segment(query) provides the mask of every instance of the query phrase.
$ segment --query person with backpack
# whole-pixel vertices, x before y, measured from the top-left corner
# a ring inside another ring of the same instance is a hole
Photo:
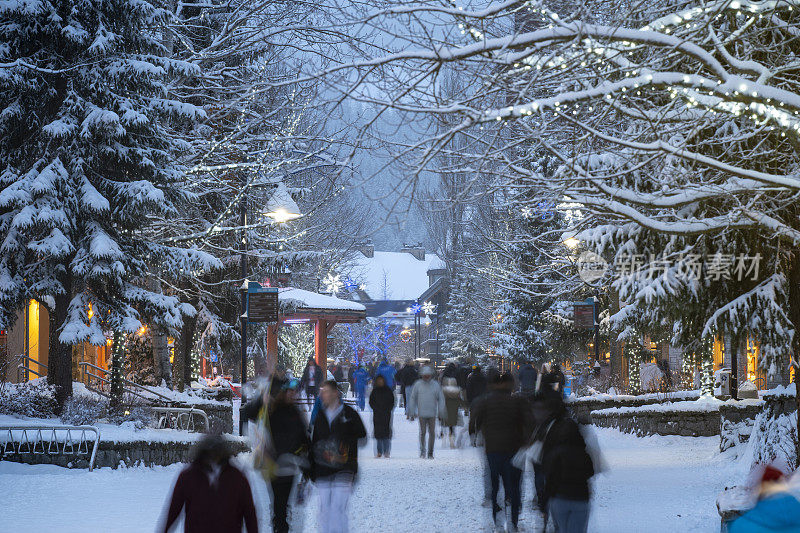
[[[342,402],[340,393],[334,381],[324,381],[320,390],[320,396],[322,407],[312,427],[310,462],[309,474],[317,489],[319,501],[319,523],[321,533],[345,533],[349,530],[347,514],[347,508],[358,471],[358,448],[365,442],[366,430],[357,411]]]

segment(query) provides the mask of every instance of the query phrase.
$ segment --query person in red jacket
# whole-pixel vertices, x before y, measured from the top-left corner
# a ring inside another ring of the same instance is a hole
[[[185,510],[184,533],[240,533],[244,523],[247,533],[257,533],[258,529],[256,514],[250,486],[244,474],[229,462],[232,453],[229,444],[220,436],[206,436],[196,445],[194,460],[179,475],[172,494],[165,527],[163,531],[167,533],[172,530],[182,510]]]

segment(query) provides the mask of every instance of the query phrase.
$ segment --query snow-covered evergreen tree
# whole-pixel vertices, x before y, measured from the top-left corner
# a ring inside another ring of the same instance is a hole
[[[204,114],[198,107],[166,97],[166,81],[170,76],[195,77],[198,70],[190,64],[167,57],[157,30],[168,22],[169,14],[154,3],[119,0],[57,0],[13,2],[0,4],[0,110],[0,160],[3,166],[0,183],[0,328],[13,326],[17,311],[29,299],[37,299],[46,306],[52,319],[48,380],[57,386],[60,403],[71,393],[71,345],[83,341],[104,345],[106,330],[135,332],[145,320],[171,328],[179,328],[184,314],[194,311],[174,297],[149,291],[145,283],[150,264],[158,263],[172,270],[196,271],[216,263],[209,256],[155,243],[148,232],[149,221],[174,215],[176,202],[183,200],[183,169],[175,157],[189,146],[172,136],[173,128],[199,120]]]

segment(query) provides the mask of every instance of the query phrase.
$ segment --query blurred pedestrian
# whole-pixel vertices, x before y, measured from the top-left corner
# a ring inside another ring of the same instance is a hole
[[[537,372],[530,362],[525,362],[519,372],[520,392],[526,397],[531,398],[535,392],[538,376]]]
[[[800,531],[800,503],[789,487],[782,471],[768,464],[763,470],[758,488],[757,501],[754,507],[728,524],[727,531],[731,533],[750,533],[773,532],[787,533]]]
[[[180,515],[184,510],[184,533],[196,533],[241,532],[243,524],[248,533],[257,533],[258,527],[255,508],[249,483],[245,475],[237,468],[230,463],[232,452],[229,444],[223,437],[206,435],[195,445],[193,460],[179,475],[172,493],[164,533],[171,531]]]
[[[419,416],[419,434],[420,458],[426,457],[426,432],[428,436],[427,443],[427,458],[433,459],[434,453],[436,418],[443,418],[446,414],[446,406],[441,386],[433,379],[434,373],[430,367],[426,366],[420,370],[420,378],[414,384],[408,399],[407,414],[412,422],[415,417]]]
[[[592,457],[577,423],[567,415],[566,409],[560,392],[545,390],[543,396],[533,404],[537,419],[549,420],[542,442],[541,453],[541,463],[543,471],[543,494],[548,513],[559,533],[585,533],[588,527],[590,492],[589,482],[595,471]]]
[[[490,474],[492,517],[496,530],[517,531],[521,504],[521,482],[522,470],[512,463],[512,459],[529,440],[534,424],[533,414],[529,402],[520,396],[513,396],[514,380],[510,373],[505,373],[496,377],[488,393],[475,402],[470,420],[470,429],[472,433],[479,432],[484,436],[485,452]],[[502,479],[505,499],[511,505],[510,524],[498,513],[502,509],[497,500],[500,479]]]
[[[375,438],[377,447],[376,458],[384,457],[389,458],[391,451],[392,427],[392,414],[395,404],[395,399],[394,392],[386,384],[386,380],[382,375],[378,375],[373,382],[373,388],[369,398],[369,404],[373,412],[373,437]]]
[[[354,372],[355,372],[356,366],[353,362],[348,366],[347,373],[347,379],[351,387],[349,387],[351,396],[355,396]]]
[[[305,417],[297,407],[296,400],[299,389],[299,380],[292,380],[285,383],[274,398],[267,404],[258,401],[247,404],[244,409],[246,418],[258,420],[269,434],[270,440],[267,448],[254,449],[254,454],[267,454],[268,457],[256,457],[255,461],[265,479],[270,485],[272,493],[273,531],[277,533],[289,533],[288,514],[290,497],[301,469],[306,467],[309,446],[308,429]]]
[[[411,360],[407,360],[401,370],[397,373],[396,378],[399,383],[400,383],[404,409],[408,411],[407,394],[408,392],[418,378],[418,373]]]
[[[468,406],[471,406],[474,400],[485,392],[487,387],[487,383],[486,378],[479,365],[474,365],[472,371],[467,378],[465,394],[466,394],[466,399]]]
[[[376,371],[376,377],[379,375],[383,377],[386,385],[389,389],[394,390],[395,386],[395,382],[396,372],[395,368],[391,365],[384,359],[379,365]]]
[[[542,378],[541,382],[543,386],[545,385],[549,388],[558,392],[563,397],[564,393],[565,377],[558,363],[555,362],[550,365],[546,365],[548,370]]]
[[[366,389],[369,382],[372,378],[362,364],[354,373],[353,377],[354,379],[356,400],[360,411],[363,411],[365,407],[365,401]]]
[[[322,408],[313,425],[311,442],[310,467],[310,475],[317,488],[319,500],[319,524],[321,533],[344,533],[348,531],[347,507],[358,470],[358,448],[367,435],[362,421],[356,410],[342,402],[340,394],[335,382],[327,381],[322,384],[320,391]]]
[[[305,393],[309,406],[312,405],[318,394],[320,385],[323,381],[323,376],[321,367],[318,365],[313,357],[309,357],[301,378],[300,387]]]
[[[448,428],[450,448],[455,448],[455,427],[459,425],[459,413],[460,408],[464,403],[462,389],[458,386],[456,378],[452,377],[445,377],[443,380],[442,390],[445,400],[446,414],[442,421],[442,426]]]

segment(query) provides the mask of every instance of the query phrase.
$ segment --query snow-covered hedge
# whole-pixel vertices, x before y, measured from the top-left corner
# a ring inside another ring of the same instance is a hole
[[[41,378],[18,384],[6,384],[0,391],[0,414],[5,414],[38,418],[49,418],[53,416],[57,406],[54,387],[47,384],[46,379]]]
[[[60,417],[62,422],[66,424],[77,425],[93,425],[97,420],[106,416],[108,405],[105,400],[96,399],[88,396],[77,395],[73,395],[66,402]]]

